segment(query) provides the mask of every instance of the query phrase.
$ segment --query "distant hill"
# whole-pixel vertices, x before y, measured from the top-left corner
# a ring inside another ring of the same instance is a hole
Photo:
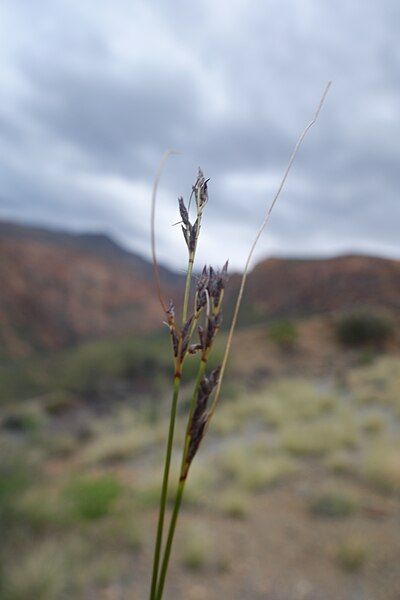
[[[24,357],[35,351],[52,351],[90,338],[147,333],[161,327],[162,315],[154,291],[150,262],[124,249],[106,235],[98,234],[74,234],[0,222],[0,355],[6,357]],[[373,307],[400,311],[400,261],[364,256],[343,256],[330,259],[307,260],[274,258],[261,261],[250,273],[240,320],[242,324],[279,317],[292,317],[328,313],[360,307]],[[182,276],[162,267],[160,273],[166,298],[179,298]],[[226,324],[236,295],[240,279],[240,275],[232,275],[227,292]]]
[[[253,320],[259,318],[299,316],[334,312],[366,307],[396,311],[400,311],[400,261],[361,255],[351,255],[325,259],[285,259],[271,258],[258,263],[249,276],[243,305],[242,320]],[[230,295],[234,296],[239,284],[239,275],[232,280]]]
[[[0,222],[0,333],[1,355],[15,357],[29,355],[32,351],[58,349],[88,338],[147,332],[161,327],[162,315],[155,294],[150,262],[122,248],[107,236],[99,234],[73,234]],[[162,267],[160,273],[166,296],[174,296],[182,277]]]

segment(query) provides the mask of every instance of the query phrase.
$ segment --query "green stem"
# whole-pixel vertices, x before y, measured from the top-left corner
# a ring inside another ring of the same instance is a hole
[[[195,253],[192,251],[189,255],[188,267],[185,286],[183,306],[182,315],[182,326],[186,322],[187,318],[189,299],[190,293],[190,287],[193,269],[194,261],[194,257]]]
[[[157,532],[153,564],[152,581],[151,585],[150,600],[154,600],[157,582],[160,557],[162,541],[165,512],[167,497],[169,476],[173,441],[176,415],[177,403],[180,387],[180,383],[181,379],[180,375],[175,375],[173,387],[173,395],[171,407],[170,418],[165,461],[161,494]]]
[[[179,515],[186,479],[186,463],[190,440],[190,426],[201,380],[205,372],[207,361],[207,357],[202,357],[200,363],[190,404],[188,421],[183,449],[179,485],[176,493],[173,510],[168,533],[160,574],[157,592],[153,600],[161,600],[164,588],[175,531],[177,519]]]
[[[168,537],[166,543],[163,562],[161,568],[158,589],[154,600],[161,600],[163,594],[165,582],[172,546],[176,525],[176,524],[180,509],[185,485],[185,479],[179,481],[179,483],[169,529]]]
[[[162,543],[165,515],[171,459],[178,398],[180,389],[181,375],[174,377],[173,396],[170,415],[169,429],[162,486],[160,501],[158,522],[155,549],[154,553],[150,600],[154,600],[156,590]],[[191,282],[195,253],[196,251],[189,253],[188,267],[186,278],[182,317],[182,323],[184,324],[187,318]],[[192,328],[191,334],[194,332]]]

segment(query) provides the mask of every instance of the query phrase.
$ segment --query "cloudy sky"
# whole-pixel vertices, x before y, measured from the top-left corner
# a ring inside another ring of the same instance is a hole
[[[210,200],[204,224],[200,260],[219,263],[229,256],[234,267],[242,267],[251,239],[275,190],[298,134],[310,119],[327,80],[334,82],[318,123],[308,137],[267,230],[258,247],[257,257],[268,255],[329,255],[340,252],[357,251],[400,257],[400,42],[400,4],[398,0],[253,0],[137,1],[113,0],[2,0],[0,7],[0,218],[79,231],[104,230],[140,254],[148,255],[150,192],[154,173],[165,148],[173,147],[182,153],[169,161],[161,186],[157,226],[160,259],[178,268],[183,265],[182,238],[176,222],[176,196],[187,196],[199,165],[210,180]]]

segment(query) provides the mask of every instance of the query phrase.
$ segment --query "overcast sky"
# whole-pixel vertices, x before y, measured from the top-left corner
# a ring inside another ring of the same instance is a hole
[[[183,242],[177,221],[176,197],[181,194],[187,198],[199,164],[210,179],[210,199],[203,229],[200,260],[221,263],[229,257],[234,267],[242,267],[253,235],[273,194],[298,135],[310,119],[327,80],[334,82],[316,127],[310,132],[267,230],[258,247],[257,257],[272,255],[322,255],[359,251],[400,257],[400,4],[399,0],[252,0],[139,1],[131,0],[2,0],[0,7],[0,218],[81,231],[104,230],[141,254],[148,255],[150,194],[153,176],[165,148],[173,147],[183,154],[171,158],[161,184],[157,228],[160,260],[179,268],[183,265]]]

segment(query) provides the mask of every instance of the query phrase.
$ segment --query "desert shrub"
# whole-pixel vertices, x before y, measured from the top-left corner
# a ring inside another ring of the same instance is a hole
[[[65,589],[67,577],[67,571],[64,557],[60,551],[60,548],[51,543],[46,542],[35,548],[16,563],[12,564],[7,570],[5,577],[4,590],[2,597],[6,600],[50,600],[61,597]]]
[[[145,381],[154,385],[169,374],[170,366],[170,359],[167,353],[168,347],[165,341],[157,343],[153,340],[128,340],[106,341],[85,344],[68,353],[58,366],[58,386],[65,390],[77,393],[97,393],[108,386],[110,381],[121,380],[140,382]]]
[[[0,370],[0,403],[8,403],[17,400],[25,399],[48,391],[49,387],[49,378],[46,367],[46,362],[38,359],[31,359],[13,363],[9,365],[2,366]]]
[[[52,432],[40,438],[40,447],[47,456],[52,457],[64,458],[70,456],[81,449],[76,436],[69,433],[64,433],[58,432],[54,433]]]
[[[331,492],[326,492],[316,496],[311,501],[309,507],[312,514],[322,517],[332,517],[330,518],[345,517],[354,513],[357,507],[356,501],[349,495],[339,491],[335,491]]]
[[[383,431],[386,427],[386,422],[384,418],[381,414],[377,413],[371,413],[364,418],[363,423],[363,428],[365,432],[371,435],[375,435]]]
[[[187,538],[183,543],[181,549],[181,563],[188,569],[198,571],[206,568],[210,554],[210,546],[209,541],[205,535],[198,530],[191,530]]]
[[[294,322],[284,319],[286,320],[281,320],[271,323],[268,329],[268,335],[269,339],[279,347],[283,349],[288,349],[292,348],[297,340],[298,334],[297,328]]]
[[[57,416],[63,414],[69,410],[70,410],[76,401],[75,397],[71,394],[62,390],[58,390],[48,395],[45,400],[44,405],[44,409],[46,413],[52,416]]]
[[[348,346],[361,346],[366,345],[379,346],[389,338],[393,331],[393,323],[386,317],[379,314],[370,313],[363,311],[351,313],[342,316],[337,323],[337,335],[340,342]]]
[[[344,570],[352,572],[360,570],[364,565],[368,555],[368,550],[364,542],[358,539],[349,538],[341,543],[339,545],[336,549],[335,556],[337,562]]]
[[[146,430],[142,430],[138,428],[136,430],[106,433],[98,436],[82,451],[82,462],[88,464],[94,464],[98,463],[105,464],[110,464],[123,461],[133,457],[140,451],[154,441],[146,436]]]
[[[400,361],[398,357],[394,356],[388,357],[381,357],[372,365],[368,367],[360,367],[351,371],[348,377],[348,384],[357,401],[363,404],[372,404],[391,406],[400,417]]]
[[[252,492],[261,490],[279,483],[295,473],[296,467],[291,459],[283,455],[268,455],[261,449],[255,446],[252,447],[244,444],[234,443],[227,447],[225,451],[220,454],[218,458],[217,465],[222,476],[233,482],[242,489]]]
[[[42,416],[38,412],[27,409],[19,409],[5,415],[2,421],[2,427],[6,430],[23,433],[31,433],[37,430],[43,422]]]
[[[19,524],[23,526],[26,531],[30,530],[31,532],[40,534],[52,529],[58,530],[63,527],[71,525],[71,518],[65,508],[63,501],[54,494],[48,489],[42,486],[33,486],[22,495],[14,502],[17,510]]]
[[[119,510],[115,513],[101,520],[95,522],[90,530],[86,532],[86,538],[89,542],[90,547],[94,545],[104,551],[110,550],[113,551],[127,550],[130,552],[139,552],[143,546],[145,531],[137,517],[136,506],[131,504],[131,500],[129,497],[129,503],[123,510]]]
[[[70,504],[72,512],[81,518],[88,520],[98,519],[110,513],[112,508],[122,491],[122,486],[117,480],[109,476],[101,477],[83,477],[71,482],[64,490],[65,498]]]
[[[356,469],[356,466],[353,459],[348,455],[340,451],[338,452],[334,452],[330,455],[328,457],[326,461],[326,465],[331,472],[337,475],[353,475]]]
[[[400,450],[399,446],[393,446],[381,444],[370,450],[364,458],[363,471],[365,480],[373,487],[379,491],[386,493],[400,494]]]
[[[0,466],[0,526],[3,536],[12,526],[18,518],[18,514],[16,506],[18,500],[23,493],[28,489],[31,484],[34,472],[31,466],[19,456],[3,456]]]
[[[290,423],[282,429],[281,441],[282,447],[293,455],[304,456],[322,456],[334,451],[344,448],[350,448],[356,446],[358,439],[358,433],[357,428],[350,415],[344,414],[334,420],[324,419],[320,419],[309,422],[299,423]]]
[[[336,398],[329,395],[318,393],[314,385],[305,379],[299,378],[292,378],[288,379],[283,379],[273,383],[267,388],[267,397],[262,398],[263,408],[263,413],[261,417],[267,424],[280,426],[293,421],[309,421],[322,415],[332,412],[335,408]]]
[[[249,496],[239,490],[230,487],[222,492],[217,501],[218,506],[223,514],[229,517],[237,519],[243,519],[247,515],[249,507]]]

